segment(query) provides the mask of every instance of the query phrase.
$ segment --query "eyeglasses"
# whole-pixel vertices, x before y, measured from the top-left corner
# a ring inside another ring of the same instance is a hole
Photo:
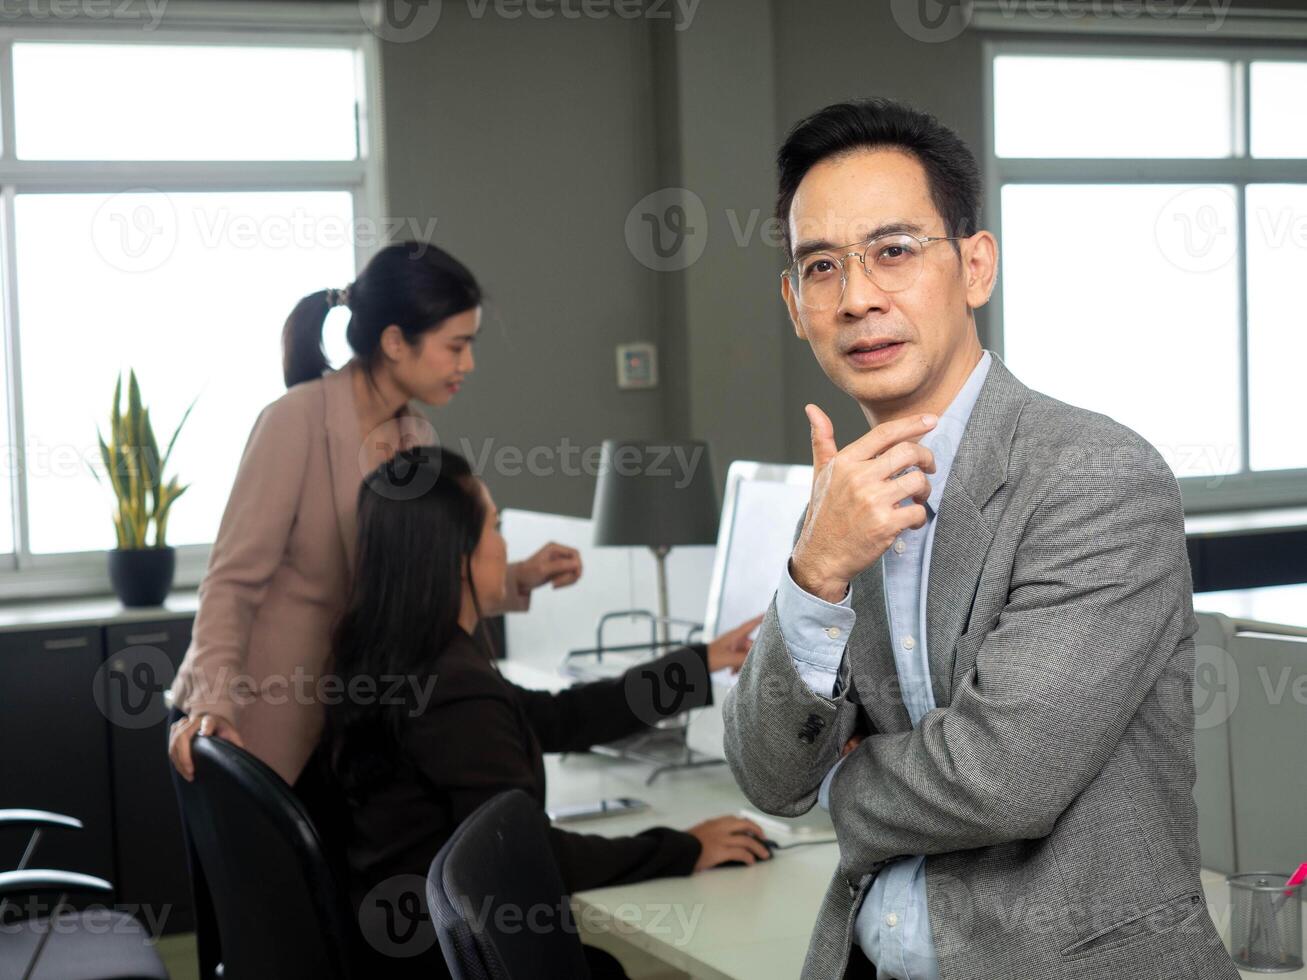
[[[891,233],[842,247],[833,252],[821,250],[798,258],[782,272],[782,277],[789,277],[798,304],[810,311],[823,311],[832,309],[840,303],[847,283],[846,261],[851,256],[857,257],[866,275],[884,292],[898,292],[911,286],[920,275],[925,247],[933,242],[962,240],[961,236],[918,237],[905,233]]]

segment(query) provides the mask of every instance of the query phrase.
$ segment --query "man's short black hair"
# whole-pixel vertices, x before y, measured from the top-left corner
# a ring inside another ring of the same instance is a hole
[[[947,236],[971,237],[979,228],[981,185],[979,170],[973,153],[957,135],[932,116],[895,101],[879,98],[832,104],[805,118],[790,131],[777,156],[779,193],[775,212],[784,229],[787,252],[792,257],[794,243],[790,240],[789,213],[798,186],[811,168],[831,157],[866,148],[897,148],[914,156],[923,167],[933,203],[944,220]]]

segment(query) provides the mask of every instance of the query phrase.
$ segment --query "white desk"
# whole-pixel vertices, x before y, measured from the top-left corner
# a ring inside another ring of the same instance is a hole
[[[792,980],[799,975],[820,903],[837,865],[837,845],[830,842],[777,851],[770,862],[744,867],[712,869],[695,875],[578,892],[572,897],[577,920],[586,939],[619,955],[634,949],[690,976],[710,980]],[[704,819],[750,807],[724,764],[666,773],[646,787],[647,768],[639,764],[591,754],[546,757],[549,805],[585,802],[611,796],[631,795],[651,803],[651,809],[634,814],[566,824],[569,829],[612,836],[631,834],[658,824],[684,829]],[[1228,891],[1224,874],[1203,870],[1202,879],[1210,915],[1224,938],[1229,936]],[[515,682],[539,689],[559,689],[567,680],[509,661],[503,669]],[[1277,976],[1307,979],[1307,969]],[[1249,978],[1266,975],[1243,972]]]
[[[1307,583],[1234,590],[1194,593],[1193,606],[1196,611],[1223,613],[1233,619],[1285,625],[1300,628],[1307,634]]]

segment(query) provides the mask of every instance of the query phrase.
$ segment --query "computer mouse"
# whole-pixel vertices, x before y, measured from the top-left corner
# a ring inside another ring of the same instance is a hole
[[[763,837],[759,837],[755,834],[745,831],[746,834],[763,844],[767,849],[769,853],[768,860],[772,857],[779,846],[774,840]],[[740,860],[728,860],[713,867],[729,867],[744,866],[748,863]]]

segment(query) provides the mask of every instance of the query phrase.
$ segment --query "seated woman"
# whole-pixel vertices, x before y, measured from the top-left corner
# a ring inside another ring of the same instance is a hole
[[[501,676],[491,650],[474,638],[484,606],[499,601],[505,588],[506,550],[493,500],[463,457],[438,447],[425,446],[406,452],[402,487],[393,464],[382,465],[364,480],[358,496],[357,561],[349,602],[334,634],[333,649],[340,691],[351,693],[329,706],[321,756],[348,805],[340,842],[353,905],[373,950],[391,955],[386,975],[447,976],[433,932],[424,933],[422,955],[383,949],[368,923],[404,904],[379,893],[409,881],[409,891],[419,887],[433,858],[461,821],[485,800],[508,788],[520,787],[544,805],[546,792],[542,752],[578,751],[631,734],[667,712],[659,695],[668,686],[685,693],[673,710],[711,703],[710,671],[742,664],[756,620],[743,624],[710,644],[682,647],[617,677],[573,686],[556,694],[520,688]],[[759,825],[735,816],[720,816],[682,831],[662,826],[621,838],[550,829],[551,844],[568,891],[692,873],[729,861],[749,864],[769,857]],[[666,683],[659,687],[643,674],[653,668]]]

